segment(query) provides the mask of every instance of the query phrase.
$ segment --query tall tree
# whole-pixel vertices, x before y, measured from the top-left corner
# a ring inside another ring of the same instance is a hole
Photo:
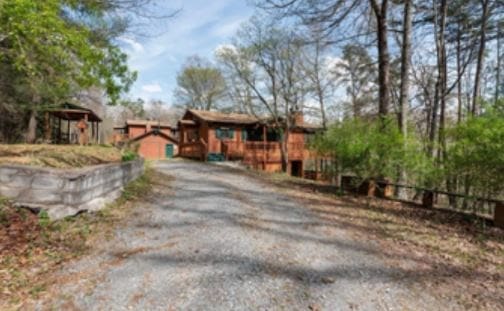
[[[303,59],[301,64],[304,70],[304,74],[309,82],[309,89],[312,96],[318,103],[318,110],[320,114],[321,123],[323,128],[326,129],[328,121],[327,110],[334,93],[336,78],[334,72],[330,72],[334,69],[334,64],[328,56],[327,52],[328,48],[321,31],[318,27],[311,27],[307,32],[303,49]]]
[[[480,36],[478,53],[477,58],[477,63],[475,77],[473,99],[472,107],[471,111],[472,115],[476,115],[479,111],[478,102],[481,96],[481,78],[482,72],[484,65],[484,55],[486,46],[487,26],[488,20],[490,13],[490,0],[480,0],[481,8]]]
[[[301,65],[302,57],[301,49],[302,43],[298,36],[291,32],[284,31],[273,23],[264,18],[255,16],[241,28],[234,40],[234,47],[223,49],[219,56],[220,60],[228,65],[226,66],[235,70],[236,74],[252,91],[254,100],[261,106],[263,112],[267,113],[274,127],[281,138],[281,148],[282,170],[286,172],[288,163],[288,134],[291,127],[294,114],[301,111],[303,103],[307,90],[304,84],[304,71]]]
[[[367,112],[369,115],[370,106],[375,102],[376,94],[376,68],[372,59],[363,45],[348,44],[343,47],[341,61],[335,67],[336,74],[338,77],[338,83],[346,86],[346,92],[350,99],[350,108],[351,114],[354,118],[363,117]]]
[[[109,103],[115,104],[123,92],[127,91],[137,74],[128,70],[126,56],[119,48],[114,39],[135,27],[131,21],[135,18],[163,18],[149,9],[155,0],[106,0],[102,1],[62,0],[33,1],[25,0],[0,0],[0,60],[3,72],[10,72],[10,81],[0,86],[1,97],[16,103],[16,112],[22,116],[28,114],[26,141],[31,142],[35,141],[38,113],[52,105],[58,104],[91,87],[95,87],[105,91]]]
[[[401,84],[399,105],[400,107],[399,127],[406,145],[406,138],[407,140],[408,130],[409,97],[410,72],[411,50],[411,35],[413,7],[412,0],[404,0],[404,9],[403,32],[401,55]],[[404,167],[401,167],[400,170],[398,182],[402,184],[406,183],[407,179],[406,171]],[[406,199],[406,193],[403,188],[399,188],[398,195],[401,199]]]
[[[187,60],[177,78],[177,87],[175,90],[175,97],[177,101],[177,105],[189,108],[204,110],[210,110],[218,108],[219,101],[223,99],[226,91],[226,86],[224,78],[220,70],[208,61],[198,56],[192,56]]]
[[[378,73],[379,95],[379,114],[382,118],[389,113],[389,95],[390,93],[389,88],[390,68],[389,59],[388,36],[388,22],[387,18],[388,14],[388,0],[381,0],[381,4],[376,0],[369,0],[376,19],[376,27],[378,58]]]

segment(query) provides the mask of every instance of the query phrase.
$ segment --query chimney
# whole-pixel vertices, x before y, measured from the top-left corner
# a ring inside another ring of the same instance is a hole
[[[293,117],[294,115],[294,126],[303,126],[304,124],[304,115],[302,111],[295,111]]]

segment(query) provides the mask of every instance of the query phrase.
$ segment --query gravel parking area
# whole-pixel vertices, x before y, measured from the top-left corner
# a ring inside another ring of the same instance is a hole
[[[66,266],[51,298],[46,297],[38,302],[38,308],[89,310],[449,310],[460,309],[454,302],[440,300],[430,293],[408,285],[399,269],[389,266],[381,259],[379,246],[372,241],[357,240],[349,232],[350,228],[343,228],[322,220],[290,196],[259,180],[225,167],[186,161],[157,162],[156,169],[175,178],[170,189],[159,189],[157,196],[145,204],[144,213],[117,231],[116,235],[97,253]]]

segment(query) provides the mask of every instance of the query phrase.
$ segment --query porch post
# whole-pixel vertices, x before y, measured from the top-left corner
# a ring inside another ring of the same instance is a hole
[[[99,128],[99,122],[97,122],[97,143],[100,144],[100,137],[101,139]]]
[[[95,139],[95,128],[94,128],[95,126],[93,121],[91,121],[91,143],[94,143]]]
[[[61,133],[62,135],[61,130],[61,119],[59,116],[58,121],[58,144],[61,144],[61,135],[62,137]]]
[[[70,127],[70,120],[67,120],[67,126],[68,144],[71,144]]]

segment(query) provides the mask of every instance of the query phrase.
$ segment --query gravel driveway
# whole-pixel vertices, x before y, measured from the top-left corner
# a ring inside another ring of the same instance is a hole
[[[426,291],[419,291],[407,286],[396,270],[379,259],[379,248],[371,241],[355,240],[347,230],[321,221],[301,204],[267,184],[225,167],[194,162],[175,161],[157,163],[156,169],[175,177],[171,189],[165,189],[162,196],[146,205],[146,212],[119,230],[104,251],[76,262],[65,268],[68,281],[57,286],[57,295],[50,301],[39,301],[39,308],[90,310],[405,310],[444,310],[456,308],[440,302]]]

